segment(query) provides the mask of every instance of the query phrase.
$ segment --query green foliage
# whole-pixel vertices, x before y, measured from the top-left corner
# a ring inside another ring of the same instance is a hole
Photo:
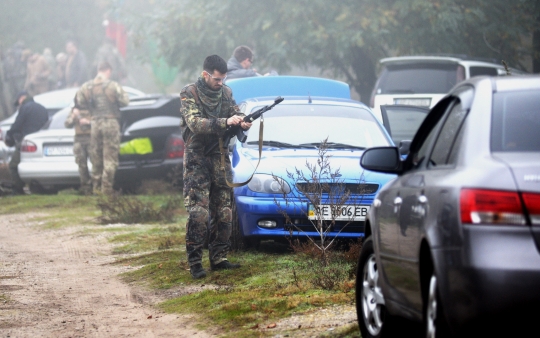
[[[97,201],[97,205],[103,214],[98,218],[102,224],[117,223],[134,223],[157,222],[161,221],[168,222],[173,221],[178,210],[182,204],[180,198],[175,196],[167,199],[163,204],[156,205],[154,201],[144,201],[134,196],[128,196],[117,194],[113,194],[108,196],[100,196]]]
[[[511,67],[521,68],[520,60],[534,51],[523,43],[523,37],[529,37],[534,30],[540,31],[540,22],[535,16],[540,10],[540,3],[535,0],[522,0],[510,2],[506,0],[340,0],[330,2],[323,0],[280,0],[252,1],[226,0],[190,1],[186,0],[157,2],[149,0],[137,0],[139,10],[124,8],[122,13],[129,22],[140,45],[148,38],[157,41],[161,53],[169,63],[191,76],[200,71],[204,57],[215,53],[227,59],[237,45],[244,44],[254,47],[256,68],[263,72],[273,68],[284,74],[294,66],[301,67],[316,66],[340,78],[344,78],[361,95],[362,101],[367,102],[376,78],[377,62],[381,57],[422,53],[452,53],[506,60]]]

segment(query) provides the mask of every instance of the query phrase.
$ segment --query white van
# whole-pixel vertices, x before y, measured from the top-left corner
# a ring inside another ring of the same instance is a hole
[[[381,118],[380,105],[392,105],[396,104],[422,106],[431,108],[456,84],[471,77],[483,75],[496,76],[507,75],[504,65],[465,57],[429,56],[404,56],[384,58],[379,61],[382,67],[370,99],[370,104],[376,116]],[[519,70],[510,68],[510,74],[524,74]]]

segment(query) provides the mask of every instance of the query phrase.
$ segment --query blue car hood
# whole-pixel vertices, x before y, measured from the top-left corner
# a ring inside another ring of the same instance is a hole
[[[297,170],[302,170],[305,174],[309,172],[306,162],[312,165],[316,165],[319,158],[319,151],[316,149],[288,149],[264,148],[261,159],[256,172],[262,174],[276,175],[288,181],[287,172],[293,173]],[[372,172],[363,169],[359,163],[363,151],[357,150],[335,150],[329,149],[327,153],[330,158],[331,171],[334,173],[339,169],[340,179],[346,182],[367,182],[378,183],[382,185],[396,176]],[[239,182],[247,180],[254,171],[259,157],[258,149],[252,148],[236,147],[239,153],[233,155],[233,163],[234,181]],[[235,159],[236,156],[242,157],[242,160]]]

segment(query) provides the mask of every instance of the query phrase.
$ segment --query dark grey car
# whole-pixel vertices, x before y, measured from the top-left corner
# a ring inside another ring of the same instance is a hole
[[[506,77],[481,77],[460,83],[431,110],[413,139],[408,157],[402,162],[396,147],[372,148],[365,151],[360,162],[364,169],[399,175],[381,190],[374,201],[367,220],[363,248],[359,259],[356,290],[358,318],[363,337],[387,337],[400,332],[405,337],[400,317],[424,324],[424,334],[429,337],[473,335],[477,337],[508,336],[512,337],[537,336],[536,324],[540,316],[540,76],[510,76]]]

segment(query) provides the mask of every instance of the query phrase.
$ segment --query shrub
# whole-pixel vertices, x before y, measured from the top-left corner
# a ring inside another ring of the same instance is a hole
[[[169,222],[173,221],[177,211],[181,206],[181,198],[176,196],[168,199],[165,203],[158,205],[152,202],[145,202],[133,196],[125,196],[118,194],[113,194],[108,196],[100,196],[97,201],[97,205],[103,214],[98,218],[101,224],[118,223],[126,223],[128,224],[150,222],[161,222],[159,221]]]

